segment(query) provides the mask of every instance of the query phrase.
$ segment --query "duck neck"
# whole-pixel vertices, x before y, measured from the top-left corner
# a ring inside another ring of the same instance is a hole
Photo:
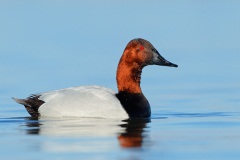
[[[141,76],[142,68],[145,66],[141,63],[138,63],[137,60],[129,58],[124,54],[120,60],[117,71],[117,78],[118,92],[116,95],[123,107],[129,116],[131,118],[135,117],[140,118],[146,118],[150,117],[151,113],[150,105],[149,104],[147,100],[143,94],[140,87]],[[135,60],[133,61],[130,60]]]
[[[118,92],[138,93],[142,93],[140,86],[141,78],[142,68],[144,68],[140,66],[136,63],[132,63],[134,64],[130,65],[125,62],[120,60],[117,71],[117,78]]]

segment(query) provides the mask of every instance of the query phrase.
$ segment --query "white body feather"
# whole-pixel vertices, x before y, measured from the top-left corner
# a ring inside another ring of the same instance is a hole
[[[88,117],[111,118],[128,118],[128,116],[117,97],[115,96],[115,92],[112,90],[104,87],[96,86],[78,86],[80,87],[75,87],[59,90],[48,92],[41,93],[39,99],[45,102],[44,104],[40,106],[39,110],[38,110],[41,116],[56,117],[72,116],[83,117]]]

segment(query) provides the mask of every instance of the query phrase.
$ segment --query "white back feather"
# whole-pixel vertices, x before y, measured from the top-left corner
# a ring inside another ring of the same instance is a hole
[[[39,109],[39,113],[43,116],[58,117],[68,116],[87,117],[111,118],[129,118],[126,112],[115,95],[115,92],[112,90],[104,87],[98,86],[78,86],[80,87],[75,87],[59,90],[49,92],[41,93],[39,99],[45,102]]]

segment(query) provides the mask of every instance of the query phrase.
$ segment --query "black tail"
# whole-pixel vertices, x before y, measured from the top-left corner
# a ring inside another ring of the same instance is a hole
[[[26,109],[31,116],[36,117],[40,116],[39,112],[38,111],[39,107],[44,103],[44,101],[37,99],[41,96],[36,95],[32,95],[34,96],[31,96],[26,99],[22,99],[12,98],[18,103],[24,105]]]
[[[23,105],[27,105],[28,106],[27,100],[25,99],[20,99],[12,97],[16,102]]]

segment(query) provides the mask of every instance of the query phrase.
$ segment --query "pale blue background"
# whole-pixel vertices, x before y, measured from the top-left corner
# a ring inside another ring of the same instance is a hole
[[[159,88],[155,94],[160,94],[162,90],[178,96],[183,95],[188,98],[197,92],[202,92],[206,95],[209,90],[214,90],[218,92],[229,92],[231,99],[240,102],[238,97],[240,86],[239,65],[240,55],[240,1],[234,1],[158,1],[99,1],[64,1],[60,0],[44,1],[0,1],[0,69],[1,77],[0,81],[1,89],[0,96],[1,100],[0,104],[13,104],[11,97],[25,97],[32,93],[45,91],[79,85],[93,84],[106,86],[116,90],[115,74],[118,61],[127,43],[132,39],[138,37],[144,38],[150,41],[166,59],[178,64],[180,68],[154,67],[145,68],[143,74],[142,87],[147,97],[153,92],[152,86]],[[219,100],[215,105],[224,103],[216,97],[211,97]],[[195,95],[198,97],[203,95]]]
[[[237,115],[233,121],[234,125],[231,133],[237,133],[235,129],[239,128],[240,94],[240,1],[235,0],[203,1],[180,0],[163,1],[123,0],[119,1],[103,0],[99,1],[75,0],[42,0],[37,1],[15,0],[10,1],[0,0],[0,7],[0,117],[29,116],[27,112],[19,105],[12,101],[11,97],[25,98],[28,94],[81,85],[102,85],[117,90],[115,79],[116,68],[120,57],[126,45],[131,39],[140,37],[149,40],[162,55],[168,60],[179,65],[179,68],[172,68],[153,66],[144,69],[142,77],[142,88],[152,107],[154,116],[163,113],[171,117],[175,113],[198,113],[204,117],[218,112],[232,115]],[[239,148],[239,137],[235,137],[229,144],[228,149],[234,148],[232,158],[239,158],[239,152],[235,149]],[[148,132],[158,135],[159,130],[155,131],[158,123],[151,123],[153,129]],[[222,153],[219,157],[215,154],[216,158],[228,158],[230,151],[226,154]],[[225,122],[227,119],[222,118],[216,122]],[[188,156],[179,151],[183,159]],[[222,146],[215,142],[213,146]],[[166,154],[169,156],[175,159],[174,155]]]

